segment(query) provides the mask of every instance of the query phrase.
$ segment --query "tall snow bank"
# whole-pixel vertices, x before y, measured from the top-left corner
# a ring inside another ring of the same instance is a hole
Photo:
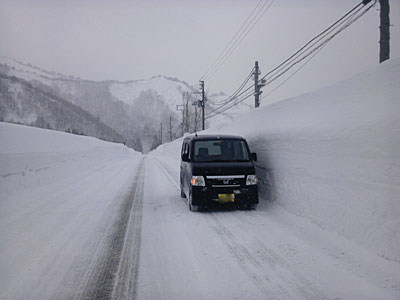
[[[120,144],[107,142],[91,137],[76,135],[44,129],[39,129],[35,127],[26,126],[0,122],[0,154],[11,153],[36,153],[75,152],[88,151],[98,147],[124,147]]]
[[[36,188],[40,186],[53,184],[70,176],[78,178],[84,171],[121,161],[126,163],[132,160],[139,160],[141,154],[121,144],[107,142],[91,137],[75,135],[56,131],[0,122],[0,199],[13,193]]]
[[[376,69],[359,75],[336,85],[261,108],[239,117],[232,123],[224,127],[209,129],[206,133],[226,133],[243,135],[248,141],[252,150],[258,153],[257,170],[261,180],[261,197],[275,202],[295,214],[308,219],[323,228],[357,243],[367,249],[389,260],[400,262],[400,103],[399,95],[400,58],[383,63]],[[157,151],[166,154],[174,152],[175,159],[179,157],[179,140],[176,145],[165,146]]]

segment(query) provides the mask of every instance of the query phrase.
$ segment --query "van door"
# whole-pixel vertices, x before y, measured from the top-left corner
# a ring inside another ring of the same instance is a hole
[[[189,145],[190,141],[185,139],[182,145],[181,154],[180,174],[180,181],[181,187],[187,194],[188,188],[187,182],[188,182],[187,178],[188,176],[187,171],[190,169],[188,165],[189,165],[189,162],[183,160],[183,155],[185,154],[186,156],[189,152]]]

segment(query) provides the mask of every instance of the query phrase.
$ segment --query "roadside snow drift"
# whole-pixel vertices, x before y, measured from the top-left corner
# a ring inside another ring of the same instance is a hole
[[[261,108],[239,117],[229,125],[207,130],[203,133],[225,133],[242,135],[248,140],[251,150],[258,154],[257,171],[260,178],[261,196],[264,200],[272,201],[294,214],[307,219],[336,236],[342,236],[383,258],[396,264],[400,264],[400,106],[399,95],[400,59],[395,59],[380,65],[377,69],[357,76],[336,85]],[[172,157],[175,162],[171,167],[178,168],[181,139],[172,143],[160,146],[153,154]]]

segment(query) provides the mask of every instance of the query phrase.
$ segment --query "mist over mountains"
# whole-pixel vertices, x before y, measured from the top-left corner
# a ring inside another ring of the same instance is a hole
[[[71,103],[49,92],[45,89],[33,86],[31,83],[17,77],[0,74],[0,120],[7,122],[31,125],[31,126],[68,132],[76,134],[92,136],[105,140],[114,142],[123,143],[124,139],[118,132],[106,125],[78,106]]]
[[[195,93],[198,89],[181,80],[160,75],[148,79],[122,82],[114,81],[91,81],[44,70],[8,57],[0,57],[0,121],[15,123],[92,136],[110,141],[122,143],[138,151],[147,152],[153,149],[163,142],[171,140],[181,136],[186,132],[193,132],[201,129],[201,117],[199,108],[192,104],[200,97]],[[207,121],[207,125],[220,123],[232,119],[235,113],[227,112]],[[221,93],[208,97],[223,98],[225,94]],[[210,111],[214,109],[211,104],[207,103],[206,110]],[[236,109],[236,113],[243,109],[247,105],[241,105]]]

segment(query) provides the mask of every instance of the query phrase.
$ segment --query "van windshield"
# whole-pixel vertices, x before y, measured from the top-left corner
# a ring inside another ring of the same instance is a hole
[[[199,162],[246,162],[250,160],[247,146],[243,140],[225,139],[221,140],[201,140],[195,141],[194,146],[194,161]]]

